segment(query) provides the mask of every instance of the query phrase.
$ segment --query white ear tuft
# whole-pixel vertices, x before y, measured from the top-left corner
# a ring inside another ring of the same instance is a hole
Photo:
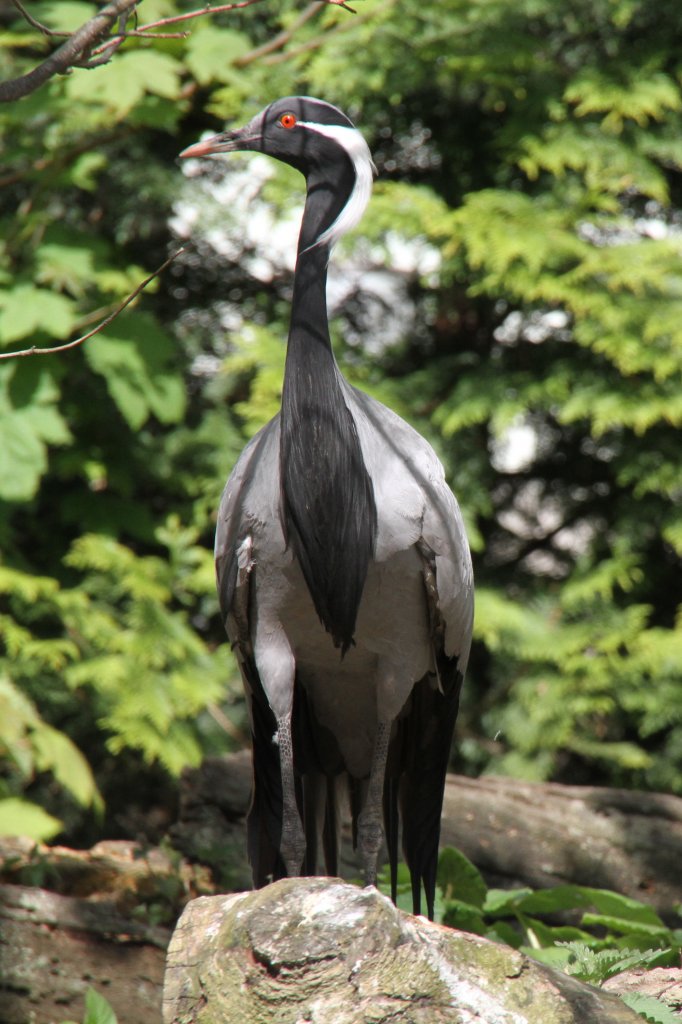
[[[336,219],[320,236],[310,248],[325,244],[332,248],[340,237],[358,224],[370,199],[375,169],[367,143],[360,132],[355,128],[336,125],[327,125],[311,122],[298,122],[302,126],[334,140],[345,150],[353,165],[355,173],[355,184],[347,202]]]

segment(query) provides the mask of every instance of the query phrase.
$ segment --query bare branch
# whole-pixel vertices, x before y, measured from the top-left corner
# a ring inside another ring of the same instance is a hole
[[[108,50],[112,50],[117,49],[120,43],[128,39],[186,39],[191,34],[187,31],[171,32],[151,32],[141,29],[119,33],[91,50],[92,57],[96,57],[104,53]]]
[[[293,35],[325,5],[321,0],[313,0],[301,12],[290,28],[277,34],[267,42],[253,49],[248,53],[237,59],[233,62],[236,67],[243,67],[264,56],[281,49],[292,39]]]
[[[384,0],[380,7],[375,7],[372,12],[364,11],[358,15],[356,11],[339,0],[324,0],[325,3],[332,3],[349,11],[357,16],[356,20],[336,24],[327,32],[305,42],[294,48],[284,51],[266,53],[262,58],[263,65],[275,65],[318,49],[327,42],[331,35],[335,36],[353,28],[360,22],[364,21],[371,16],[375,16],[378,10],[383,10],[391,5],[392,0]],[[241,62],[248,62],[249,54],[234,62],[238,67]]]
[[[137,0],[111,0],[106,6],[71,35],[69,39],[38,66],[26,74],[0,84],[0,101],[14,101],[28,95],[58,73],[64,73],[85,57],[89,49],[105,35],[120,16],[134,10]]]
[[[184,246],[174,252],[152,273],[141,282],[123,301],[92,330],[72,341],[61,345],[44,348],[40,348],[34,345],[26,349],[10,352],[0,353],[0,360],[38,355],[56,354],[70,350],[79,346],[103,330],[113,322],[147,286],[181,255],[185,253],[188,247]]]
[[[256,3],[262,2],[262,0],[237,0],[235,2],[219,5],[212,5],[208,2],[201,8],[179,15],[170,16],[140,27],[146,31],[171,24],[175,24],[199,17],[227,12],[248,7]],[[329,0],[329,2],[336,2],[336,0]]]
[[[74,62],[74,67],[88,69],[92,69],[107,64],[113,55],[121,46],[125,38],[125,34],[118,34],[98,48],[100,52],[107,48],[109,52],[104,52],[99,56],[95,56],[95,52],[89,47],[85,59]]]

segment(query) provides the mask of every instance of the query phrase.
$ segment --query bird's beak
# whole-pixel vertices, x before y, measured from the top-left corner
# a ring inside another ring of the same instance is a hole
[[[195,158],[231,152],[258,149],[260,148],[261,136],[253,122],[243,128],[223,132],[188,147],[180,153],[180,158]]]

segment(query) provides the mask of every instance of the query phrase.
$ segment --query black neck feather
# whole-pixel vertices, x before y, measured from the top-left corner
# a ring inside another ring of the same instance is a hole
[[[315,192],[310,183],[301,231],[282,399],[280,457],[284,529],[299,562],[318,615],[337,646],[344,652],[351,644],[368,566],[374,550],[377,517],[372,485],[363,460],[355,423],[345,401],[342,380],[334,359],[329,336],[326,302],[326,270],[329,253],[327,246],[314,246],[314,242],[336,217],[343,205],[328,202],[333,192],[328,186]]]

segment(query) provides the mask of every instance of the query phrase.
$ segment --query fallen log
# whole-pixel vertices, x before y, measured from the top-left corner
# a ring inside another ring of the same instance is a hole
[[[682,901],[682,797],[596,787],[533,783],[499,777],[470,778],[451,775],[447,780],[443,810],[441,844],[457,847],[479,867],[491,885],[506,887],[523,884],[539,889],[566,882],[611,889],[647,902],[668,919],[674,905]],[[170,832],[175,845],[191,858],[209,864],[225,889],[242,889],[250,887],[250,874],[246,860],[245,817],[250,801],[251,771],[248,751],[208,760],[199,769],[187,771],[182,779],[179,821]],[[346,878],[358,878],[359,868],[346,831],[340,874]]]
[[[477,780],[451,775],[446,786],[441,843],[459,848],[489,877],[507,887],[518,882],[538,889],[569,882],[610,889],[651,904],[663,917],[670,917],[673,906],[682,901],[682,799],[671,795],[596,787],[533,783],[498,777],[484,777]]]

